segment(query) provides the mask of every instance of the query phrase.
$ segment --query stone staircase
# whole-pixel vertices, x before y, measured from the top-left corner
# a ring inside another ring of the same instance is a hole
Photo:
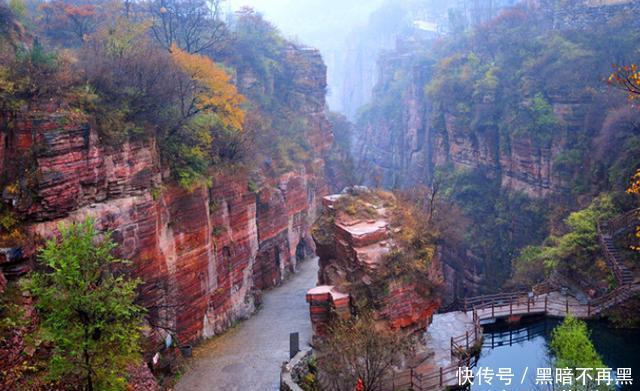
[[[618,269],[616,272],[616,276],[620,285],[626,285],[634,283],[634,278],[632,272],[625,266],[620,253],[619,249],[615,246],[613,238],[609,235],[603,235],[601,240],[603,247],[604,252],[608,255],[607,259],[610,264],[609,266],[614,270]]]

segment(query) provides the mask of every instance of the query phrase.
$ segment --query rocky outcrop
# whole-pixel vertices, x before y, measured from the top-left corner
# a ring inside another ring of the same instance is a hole
[[[433,248],[423,250],[433,253],[426,266],[421,268],[417,277],[409,265],[423,262],[410,258],[394,263],[394,257],[407,251],[396,239],[407,227],[392,224],[392,215],[397,207],[393,196],[387,193],[383,197],[390,197],[385,201],[375,192],[361,190],[363,195],[340,194],[326,197],[322,200],[325,207],[322,217],[314,227],[313,237],[317,245],[317,252],[320,259],[319,286],[309,291],[307,297],[311,310],[311,317],[315,334],[320,336],[326,333],[328,325],[336,314],[341,317],[349,315],[351,306],[357,307],[365,301],[374,308],[377,318],[391,329],[413,331],[426,328],[433,314],[440,305],[440,299],[432,288],[439,285],[443,279],[440,261]]]
[[[212,176],[212,187],[204,186],[188,191],[174,184],[162,163],[156,141],[152,138],[130,139],[116,146],[105,143],[87,119],[60,103],[54,102],[19,113],[6,120],[12,125],[1,132],[0,159],[8,177],[17,179],[3,193],[3,202],[19,216],[25,240],[15,244],[21,251],[20,257],[11,262],[28,266],[43,240],[56,234],[59,225],[94,217],[99,230],[111,230],[118,247],[118,255],[131,260],[130,274],[143,280],[139,298],[141,304],[148,309],[148,321],[160,338],[169,330],[184,344],[221,333],[234,322],[250,315],[259,301],[260,291],[278,284],[296,268],[296,263],[313,252],[314,246],[308,230],[319,212],[319,199],[328,192],[324,176],[324,154],[332,145],[331,127],[324,115],[325,68],[317,51],[292,47],[284,54],[296,73],[293,79],[295,95],[288,98],[295,100],[308,125],[308,137],[313,148],[313,160],[281,175],[242,168],[228,169]],[[260,189],[250,184],[250,177],[259,177]],[[5,264],[0,261],[0,268],[6,272]]]
[[[615,19],[618,15],[626,13],[630,15],[637,14],[640,10],[640,3],[634,0],[570,0],[566,1],[552,0],[539,0],[543,6],[551,11],[549,17],[553,22],[554,28],[589,28],[594,25],[603,24]]]
[[[500,125],[495,122],[497,97],[490,94],[480,97],[468,93],[468,100],[435,101],[427,92],[436,72],[433,57],[438,55],[438,40],[408,35],[398,39],[395,50],[380,55],[378,62],[379,74],[371,103],[364,110],[355,129],[353,154],[362,182],[366,185],[390,188],[407,188],[417,185],[430,185],[437,168],[449,165],[464,169],[483,168],[506,189],[523,192],[536,199],[570,190],[572,173],[562,167],[563,153],[574,147],[585,132],[591,137],[598,132],[615,99],[610,99],[609,107],[593,96],[606,96],[601,84],[602,71],[570,86],[559,87],[555,85],[546,92],[549,103],[563,131],[554,132],[552,143],[533,140],[530,135],[515,131],[519,124],[510,123],[509,114],[504,114]],[[522,2],[521,7],[527,7],[528,23],[540,33],[553,29],[585,29],[607,24],[637,11],[640,2],[627,0],[539,0]],[[525,94],[518,98],[520,102],[500,102],[500,110],[512,103],[523,109],[531,106],[530,98]],[[448,60],[465,51],[452,51]],[[508,16],[503,15],[495,20],[495,25]],[[585,161],[574,163],[579,166],[589,164]],[[450,91],[446,95],[453,96],[456,92]],[[450,65],[451,73],[456,66]]]
[[[391,88],[394,73],[399,70],[408,70],[412,82],[402,91],[399,102],[394,99],[393,104],[396,115],[390,116],[377,110],[373,113],[355,129],[353,153],[357,171],[364,185],[388,188],[406,188],[417,185],[430,183],[434,168],[433,159],[433,129],[429,124],[430,118],[423,90],[426,82],[430,77],[431,70],[422,64],[414,62],[410,52],[402,51],[381,57],[379,61],[379,90],[373,99],[384,98],[381,94],[387,94],[384,86]]]
[[[402,52],[382,57],[380,61],[381,85],[387,82],[384,78],[399,72],[409,72],[409,82],[400,94],[399,113],[395,116],[373,114],[356,129],[354,152],[357,168],[365,185],[393,188],[408,188],[418,185],[430,185],[436,168],[451,164],[462,169],[483,168],[491,170],[506,188],[524,192],[535,197],[541,197],[564,189],[564,184],[558,173],[553,170],[553,162],[561,151],[561,146],[539,147],[526,137],[502,140],[498,129],[485,129],[476,133],[471,132],[457,116],[448,112],[441,121],[430,111],[431,103],[424,90],[432,76],[431,66],[412,57],[412,52]],[[567,122],[569,128],[583,125],[584,117],[575,116],[575,111],[585,110],[585,104],[564,101],[559,98],[553,105],[556,115]]]

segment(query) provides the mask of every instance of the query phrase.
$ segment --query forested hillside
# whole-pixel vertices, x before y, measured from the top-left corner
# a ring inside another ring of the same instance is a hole
[[[611,214],[630,207],[631,198],[623,194],[640,162],[638,144],[640,112],[628,102],[626,94],[606,83],[614,65],[638,63],[637,43],[640,27],[628,10],[635,5],[587,7],[577,1],[565,6],[546,1],[543,5],[527,4],[505,9],[493,19],[468,30],[459,30],[447,36],[422,38],[417,33],[400,38],[396,51],[385,54],[379,60],[381,79],[376,87],[371,104],[365,107],[356,127],[354,151],[357,169],[364,183],[392,188],[407,188],[417,185],[435,187],[468,217],[467,234],[462,252],[458,242],[450,245],[457,253],[452,261],[476,265],[475,273],[484,277],[483,286],[496,288],[510,278],[512,261],[527,244],[540,243],[549,233],[562,234],[568,229],[563,220],[569,212],[588,206],[592,199],[602,193],[612,193]]]

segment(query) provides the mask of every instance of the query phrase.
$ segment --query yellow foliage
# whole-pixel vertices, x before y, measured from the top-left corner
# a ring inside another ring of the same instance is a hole
[[[640,195],[640,170],[637,170],[635,174],[632,178],[630,187],[627,189],[627,193],[632,194]]]
[[[640,195],[640,170],[637,170],[634,176],[632,177],[630,187],[627,189],[627,193],[631,194]],[[640,241],[640,225],[636,230],[636,236]],[[633,250],[640,251],[640,246],[632,246]]]
[[[632,100],[640,99],[640,70],[637,64],[632,64],[632,65],[617,67],[614,65],[615,71],[608,77],[608,83],[612,85],[627,91],[629,99]]]
[[[223,125],[238,130],[242,130],[244,119],[244,113],[241,107],[245,99],[231,82],[230,77],[222,68],[206,56],[191,54],[180,49],[174,44],[171,49],[173,60],[196,84],[194,89],[196,107],[201,111],[210,111],[216,114]]]
[[[0,94],[4,93],[8,94],[12,94],[14,91],[14,83],[11,77],[9,69],[3,66],[0,66]]]

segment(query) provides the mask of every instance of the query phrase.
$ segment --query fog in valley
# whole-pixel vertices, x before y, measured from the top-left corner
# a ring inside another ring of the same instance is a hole
[[[372,13],[380,7],[384,0],[348,0],[344,1],[332,0],[228,0],[226,7],[227,12],[232,12],[244,6],[250,6],[262,14],[282,31],[284,35],[300,43],[317,48],[321,51],[328,68],[328,81],[329,85],[328,102],[331,108],[338,111],[349,111],[349,103],[345,102],[345,89],[351,86],[345,86],[345,73],[349,73],[349,68],[355,66],[354,53],[348,53],[349,48],[354,49],[355,40],[354,35],[358,29],[362,30],[367,24]],[[365,66],[367,70],[364,75],[360,73],[358,82],[367,84],[370,89],[374,82],[371,77],[374,71],[375,57],[369,54]],[[358,104],[363,103],[360,98]]]
[[[328,92],[327,101],[331,110],[343,113],[351,120],[356,120],[357,114],[371,99],[371,93],[378,77],[377,60],[382,51],[396,49],[398,36],[407,37],[414,35],[442,36],[456,30],[462,30],[492,18],[501,8],[514,5],[516,0],[492,0],[481,4],[471,1],[413,0],[226,0],[224,9],[230,15],[246,5],[261,13],[288,38],[303,45],[314,47],[320,50],[328,69]]]

